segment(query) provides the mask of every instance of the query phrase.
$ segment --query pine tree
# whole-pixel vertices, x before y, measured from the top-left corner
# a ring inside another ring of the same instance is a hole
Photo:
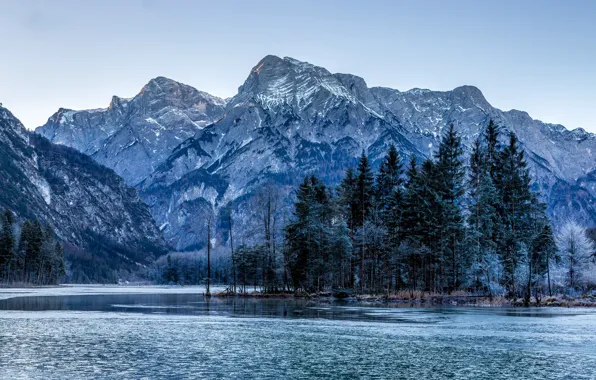
[[[421,185],[419,175],[419,170],[416,159],[412,154],[406,173],[405,190],[401,213],[400,240],[410,239],[419,241],[423,238],[417,234],[420,232],[418,227],[420,223],[419,214],[419,206],[418,197]]]
[[[497,174],[499,170],[500,166],[501,154],[500,133],[500,129],[491,119],[484,133],[484,138],[486,142],[487,146],[486,153],[486,163],[490,176],[494,183],[497,179]]]
[[[406,172],[404,194],[401,207],[400,223],[398,229],[399,243],[394,252],[394,262],[397,269],[396,287],[408,286],[412,291],[416,286],[416,270],[414,266],[418,263],[417,256],[415,251],[422,243],[423,236],[420,236],[420,227],[422,223],[419,212],[420,206],[418,196],[420,188],[420,175],[416,158],[412,154]]]
[[[350,264],[352,253],[352,239],[350,239],[350,232],[346,223],[343,219],[337,218],[332,225],[329,236],[327,249],[329,258],[329,271],[333,273],[333,281],[332,285],[335,287],[344,288],[350,285]]]
[[[392,207],[396,207],[394,200],[395,200],[395,193],[401,191],[403,168],[402,160],[394,144],[391,144],[389,148],[386,156],[380,165],[379,172],[376,178],[375,192],[382,218],[385,222],[388,220]]]
[[[468,256],[466,262],[472,270],[473,281],[470,285],[474,288],[488,291],[489,295],[492,295],[490,284],[493,270],[492,266],[493,262],[492,257],[497,250],[497,242],[499,238],[499,234],[502,229],[501,222],[498,212],[498,208],[500,204],[500,199],[490,174],[490,162],[478,138],[474,145],[470,158],[468,188],[469,195],[467,208],[468,214]]]
[[[359,247],[360,255],[360,259],[359,278],[361,291],[364,291],[365,281],[365,262],[367,258],[367,244],[366,219],[370,216],[374,200],[374,176],[366,155],[363,150],[357,169],[356,188],[358,201],[355,206],[356,211],[355,215],[356,219],[355,222],[356,226],[360,227],[359,235],[361,236]]]
[[[171,255],[167,255],[167,266],[164,275],[166,284],[174,284],[178,283],[179,279],[178,270],[175,264],[172,260]]]
[[[311,270],[309,272],[310,282],[318,292],[325,287],[328,278],[327,274],[330,269],[329,266],[330,260],[329,249],[332,231],[332,223],[333,213],[331,197],[324,182],[313,175],[311,178],[311,183],[314,193],[314,203],[312,204],[314,233],[317,235],[316,239],[317,245],[313,247],[313,252],[309,257],[311,261],[309,264]]]
[[[535,296],[538,303],[539,301],[540,297],[538,284],[543,281],[545,276],[547,276],[547,283],[549,296],[552,296],[550,280],[550,262],[556,257],[556,243],[553,236],[553,230],[548,222],[543,225],[543,226],[539,234],[534,239],[531,244],[529,251],[529,282],[527,291],[528,297],[533,287]]]
[[[450,285],[447,278],[447,270],[446,265],[451,255],[445,253],[448,248],[449,239],[446,233],[448,227],[445,218],[448,214],[445,211],[446,202],[441,197],[441,189],[442,183],[438,166],[433,160],[427,159],[422,164],[419,179],[419,192],[418,196],[420,221],[416,235],[422,237],[423,246],[428,249],[421,250],[427,253],[422,264],[422,275],[424,276],[425,290],[429,290],[442,291],[445,287]]]
[[[41,224],[38,220],[34,220],[31,225],[31,232],[27,246],[26,257],[25,261],[27,265],[26,268],[26,277],[28,282],[36,282],[42,260],[42,254],[41,250],[44,238]]]
[[[211,214],[209,214],[207,224],[207,237],[206,241],[207,245],[207,266],[206,287],[206,291],[205,296],[207,297],[211,297],[210,289],[211,277],[211,222]]]
[[[357,186],[357,181],[353,168],[348,168],[345,175],[338,189],[339,197],[339,202],[343,209],[347,222],[348,227],[352,232],[356,230],[357,211],[358,207]]]
[[[450,262],[451,281],[449,285],[451,289],[456,289],[459,284],[459,260],[461,253],[461,242],[463,238],[464,229],[461,211],[461,206],[465,189],[464,184],[465,172],[463,158],[463,147],[452,123],[440,144],[436,157],[437,179],[439,183],[436,189],[442,206],[441,235],[441,254],[443,259]]]
[[[3,214],[1,215],[0,224],[0,280],[7,280],[10,275],[10,266],[14,256],[15,240],[13,230],[14,218],[12,213],[9,209],[5,209]]]
[[[15,270],[18,274],[17,276],[18,280],[24,281],[28,281],[27,276],[27,269],[30,265],[27,261],[29,255],[28,254],[30,242],[32,240],[33,230],[32,224],[28,219],[22,225],[19,239],[18,250],[17,256],[15,260]]]
[[[320,291],[331,286],[354,286],[351,279],[352,268],[350,263],[352,244],[342,205],[343,199],[335,199],[333,195],[321,180],[313,175],[306,177],[296,192],[296,200],[294,206],[294,218],[285,228],[286,254],[289,270],[295,290]]]
[[[36,270],[36,277],[33,281],[39,284],[47,284],[52,283],[52,274],[54,267],[57,263],[55,260],[55,248],[56,242],[54,232],[50,225],[46,225],[42,232],[42,241],[39,259]]]
[[[396,289],[400,286],[401,282],[400,264],[399,259],[400,252],[399,247],[401,243],[402,236],[401,227],[403,226],[404,192],[403,185],[401,185],[396,189],[394,190],[389,200],[388,210],[383,219],[383,223],[387,231],[388,237],[388,250],[387,254],[391,264],[393,281],[389,284],[390,287],[394,285]]]
[[[51,271],[50,284],[57,284],[60,278],[66,275],[66,272],[64,260],[64,254],[62,246],[59,242],[56,242],[54,248],[53,262]]]
[[[338,189],[338,205],[346,220],[350,238],[353,239],[357,229],[357,219],[358,201],[357,180],[353,168],[346,169],[346,173]],[[355,267],[356,269],[355,257],[350,254],[350,269],[349,273],[350,281],[350,287],[354,288],[356,272]]]
[[[409,257],[403,258],[407,261],[409,284],[411,288],[415,288],[422,282],[426,290],[438,290],[441,286],[442,258],[440,252],[441,229],[443,222],[442,217],[443,207],[438,196],[438,189],[437,167],[431,159],[426,159],[418,170],[415,158],[412,157],[406,174],[407,180],[404,194],[400,232],[401,238],[400,247],[403,243],[409,248],[397,250],[400,252],[407,252]],[[423,281],[418,281],[421,276]]]
[[[355,225],[361,227],[366,219],[369,215],[372,206],[374,193],[374,176],[368,160],[368,158],[364,152],[362,152],[356,174],[356,196],[358,201],[355,205]]]
[[[535,197],[531,191],[530,186],[531,180],[523,152],[519,147],[517,137],[511,133],[508,145],[501,151],[500,164],[497,174],[497,187],[502,202],[501,213],[504,229],[500,247],[504,269],[503,285],[508,289],[509,295],[516,297],[516,285],[515,272],[518,267],[523,247],[528,245],[532,236],[532,203]]]
[[[320,241],[317,229],[318,225],[317,217],[315,208],[316,196],[312,178],[307,176],[299,187],[296,193],[296,201],[294,207],[294,221],[286,226],[286,237],[288,249],[290,250],[290,268],[294,289],[309,289],[313,286],[308,282],[310,269],[308,264],[313,261],[313,257],[319,250]]]
[[[247,293],[247,286],[253,285],[254,289],[256,289],[258,282],[260,269],[259,264],[263,262],[262,259],[264,255],[265,247],[261,245],[251,246],[242,245],[234,251],[235,256],[234,260],[237,266],[238,280],[242,293]]]

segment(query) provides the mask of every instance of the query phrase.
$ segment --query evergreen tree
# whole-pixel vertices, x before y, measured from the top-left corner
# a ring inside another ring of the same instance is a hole
[[[380,165],[379,172],[376,178],[376,183],[375,190],[381,216],[384,221],[388,221],[391,214],[391,209],[398,206],[395,203],[395,196],[396,192],[400,192],[403,181],[401,177],[403,173],[402,162],[401,158],[394,144],[391,144],[389,148],[386,156]]]
[[[550,280],[550,263],[556,256],[556,243],[553,236],[553,230],[548,222],[543,225],[539,234],[532,241],[529,252],[529,281],[526,298],[528,298],[534,288],[535,298],[539,303],[541,287],[538,285],[543,282],[545,276],[547,276],[547,286],[549,295],[552,295]]]
[[[352,239],[350,239],[350,232],[346,223],[342,218],[337,218],[333,223],[331,227],[327,249],[329,258],[328,269],[333,276],[331,283],[335,288],[347,288],[350,284],[351,278],[350,274],[351,268],[350,264],[352,257]]]
[[[40,268],[42,265],[42,246],[44,239],[41,223],[37,220],[34,220],[31,224],[31,228],[28,242],[27,243],[27,249],[25,253],[25,261],[26,265],[25,272],[25,277],[28,282],[37,282],[38,275],[40,274]]]
[[[346,173],[338,189],[338,202],[337,204],[345,218],[349,232],[350,239],[353,238],[357,229],[357,221],[358,202],[357,179],[353,168],[346,169]],[[350,280],[350,287],[354,288],[356,272],[356,264],[354,255],[350,255],[350,268],[349,272]]]
[[[179,280],[179,276],[178,274],[177,267],[173,262],[171,257],[168,253],[167,258],[167,266],[165,270],[164,277],[165,283],[168,284],[177,284]]]
[[[27,262],[29,247],[31,239],[32,241],[33,229],[32,224],[28,219],[22,224],[19,240],[18,248],[18,252],[15,259],[15,270],[18,274],[18,280],[23,281],[27,281],[27,269],[29,266]]]
[[[441,273],[443,266],[440,248],[443,208],[438,192],[439,182],[437,176],[437,167],[431,159],[426,159],[418,170],[415,159],[412,157],[407,172],[407,180],[402,210],[402,225],[400,229],[402,236],[402,242],[407,245],[408,249],[402,249],[398,251],[408,253],[406,260],[409,273],[408,275],[410,286],[415,287],[422,282],[426,290],[437,290],[443,286],[440,282],[442,278]],[[420,276],[424,281],[419,281]]]
[[[419,175],[419,170],[416,159],[412,154],[406,173],[405,190],[401,215],[401,225],[400,229],[401,241],[405,240],[406,238],[419,241],[423,237],[418,235],[419,231],[419,225],[421,222],[419,216],[419,208],[418,197],[421,185]]]
[[[384,276],[390,277],[390,280],[385,281],[387,286],[392,287],[395,280],[395,286],[397,286],[397,279],[399,275],[397,258],[398,254],[397,248],[399,247],[399,227],[401,224],[401,209],[403,198],[403,165],[402,160],[394,144],[391,144],[385,157],[380,166],[376,181],[375,188],[379,218],[374,229],[377,233],[377,237],[384,237],[384,241],[378,241],[377,247],[379,266],[378,270],[382,271]]]
[[[428,248],[425,244],[427,235],[425,231],[427,219],[424,212],[429,207],[425,207],[423,190],[425,189],[423,175],[422,171],[418,167],[415,156],[411,156],[409,164],[406,173],[405,193],[403,200],[400,231],[400,243],[396,250],[398,271],[399,278],[397,282],[413,290],[418,287],[418,277],[423,264],[424,258],[428,252]],[[428,167],[430,162],[425,162]]]
[[[319,291],[330,286],[353,286],[352,279],[352,267],[350,262],[352,245],[349,229],[341,205],[344,200],[334,198],[323,182],[313,175],[305,178],[297,191],[294,214],[294,220],[286,226],[286,246],[289,270],[295,290],[302,289],[306,291]]]
[[[64,260],[64,254],[62,246],[59,242],[56,242],[54,246],[54,252],[52,266],[50,271],[51,275],[49,281],[50,284],[56,284],[59,282],[60,278],[66,275],[66,270]]]
[[[338,189],[339,197],[339,203],[343,209],[347,222],[348,227],[352,232],[356,229],[358,204],[357,180],[353,168],[348,168],[345,175]]]
[[[449,238],[446,232],[448,228],[445,217],[449,214],[445,213],[446,203],[441,197],[441,188],[443,184],[441,179],[438,165],[432,159],[427,159],[422,164],[419,179],[418,207],[420,216],[416,236],[420,236],[426,254],[422,259],[421,268],[425,286],[425,290],[441,291],[450,285],[447,279],[447,271],[446,264],[451,255],[445,253],[449,248]]]
[[[31,277],[30,281],[39,284],[57,284],[60,278],[65,275],[65,268],[62,247],[57,240],[53,229],[48,225],[46,225],[42,232],[42,240],[39,259],[35,271],[35,277]]]
[[[442,208],[441,227],[441,254],[443,259],[450,262],[450,272],[451,280],[449,286],[452,290],[459,286],[459,279],[461,248],[460,243],[463,239],[464,231],[461,209],[462,202],[465,191],[464,183],[465,173],[463,158],[463,147],[452,123],[440,144],[436,157],[437,162],[436,168],[438,184],[436,188]]]
[[[56,239],[52,227],[46,226],[43,230],[41,225],[38,220],[32,221],[27,220],[22,224],[19,240],[18,249],[12,251],[12,255],[6,266],[8,268],[4,278],[9,281],[23,281],[35,284],[55,284],[65,273],[65,268],[62,248],[60,244]],[[12,227],[9,231],[4,229],[0,238],[3,241],[12,241]],[[12,224],[12,214],[5,213],[4,216],[5,221],[3,227]],[[5,220],[9,221],[8,225]]]
[[[468,188],[469,193],[468,202],[468,256],[466,262],[470,267],[473,279],[470,285],[477,290],[485,290],[492,296],[491,286],[493,271],[492,266],[494,262],[493,257],[497,250],[497,243],[500,231],[502,231],[501,220],[498,213],[500,202],[499,196],[490,174],[490,163],[479,139],[475,143],[470,158]]]
[[[294,216],[295,220],[286,227],[286,236],[288,247],[290,251],[290,266],[291,274],[294,285],[294,289],[304,289],[308,290],[312,289],[312,283],[310,283],[309,273],[312,269],[309,264],[315,262],[317,256],[320,251],[320,224],[318,219],[316,203],[317,199],[317,192],[313,185],[313,177],[307,176],[297,190]]]
[[[1,216],[0,223],[0,280],[8,280],[8,276],[10,276],[10,264],[14,257],[15,240],[13,230],[14,218],[12,212],[6,208]]]
[[[242,293],[246,293],[248,286],[252,285],[255,289],[258,281],[259,265],[262,261],[262,258],[264,247],[258,245],[253,247],[249,247],[245,245],[242,245],[235,250],[234,255],[235,255],[234,260],[237,266],[237,272],[239,285]]]
[[[356,194],[358,201],[355,205],[355,225],[360,228],[359,234],[361,238],[359,241],[360,260],[359,277],[361,291],[364,291],[365,281],[365,261],[367,258],[367,244],[366,219],[370,216],[374,200],[374,176],[366,155],[363,150],[357,169],[356,186]]]
[[[374,176],[368,160],[368,158],[364,152],[362,152],[357,169],[356,178],[356,197],[358,201],[355,205],[355,224],[357,227],[361,227],[366,219],[369,215],[373,203],[374,189]]]
[[[532,236],[532,204],[536,198],[531,191],[530,186],[531,180],[523,152],[519,147],[517,137],[511,133],[508,145],[502,151],[500,155],[500,166],[497,173],[497,183],[501,201],[501,216],[504,227],[500,249],[502,253],[502,261],[504,268],[503,284],[511,296],[516,296],[516,284],[515,273],[521,257],[523,247],[528,246]]]
[[[309,281],[318,292],[325,287],[328,277],[330,259],[329,254],[329,249],[332,231],[332,223],[333,213],[331,199],[331,195],[322,181],[313,175],[311,178],[311,182],[314,193],[314,201],[312,206],[314,233],[317,235],[316,240],[317,244],[311,248],[313,248],[312,254],[309,255],[310,262]]]
[[[487,169],[494,183],[497,179],[497,174],[500,168],[501,152],[500,133],[500,129],[491,119],[484,133],[484,139],[487,145],[486,154],[485,160],[486,160]]]

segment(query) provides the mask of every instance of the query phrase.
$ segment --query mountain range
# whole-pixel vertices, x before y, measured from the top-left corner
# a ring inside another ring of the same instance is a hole
[[[503,137],[515,132],[527,153],[535,190],[541,191],[555,226],[570,218],[589,226],[596,225],[596,136],[581,129],[569,130],[562,126],[533,119],[524,111],[503,111],[493,107],[476,87],[464,86],[448,91],[417,89],[405,91],[382,87],[368,87],[363,78],[348,74],[334,74],[323,68],[287,57],[265,56],[252,70],[233,98],[222,99],[163,77],[154,78],[133,98],[125,99],[114,96],[107,108],[91,110],[59,109],[37,132],[53,143],[74,148],[113,170],[129,185],[137,189],[170,248],[180,250],[199,248],[206,242],[205,222],[213,211],[222,222],[228,209],[234,210],[237,226],[248,222],[254,209],[251,199],[262,185],[271,181],[279,185],[285,206],[291,202],[291,189],[307,173],[316,173],[332,184],[337,184],[347,167],[352,165],[364,150],[377,166],[390,144],[395,144],[404,158],[413,155],[420,159],[432,155],[446,127],[453,123],[468,148],[492,120],[502,127]],[[255,233],[246,227],[242,241]],[[225,235],[219,234],[217,239],[225,241]]]

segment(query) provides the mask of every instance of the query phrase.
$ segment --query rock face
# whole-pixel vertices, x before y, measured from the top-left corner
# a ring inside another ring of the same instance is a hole
[[[172,140],[182,141],[179,145],[163,149],[150,167],[142,167],[135,154],[114,158],[125,144],[120,142],[112,154],[78,132],[89,127],[88,136],[109,129],[111,124],[87,123],[90,111],[71,112],[67,123],[55,115],[38,131],[52,140],[89,153],[124,176],[128,183],[138,183],[141,197],[149,206],[168,243],[177,250],[204,245],[203,221],[212,207],[217,212],[228,206],[234,208],[241,224],[251,212],[250,199],[259,185],[274,180],[285,194],[307,173],[315,172],[331,183],[337,183],[345,171],[364,150],[377,165],[390,143],[394,143],[403,155],[422,158],[432,154],[446,126],[453,122],[467,147],[471,145],[492,119],[503,128],[503,133],[515,132],[525,147],[535,181],[534,186],[545,194],[549,212],[557,223],[572,217],[588,225],[596,225],[595,189],[596,185],[596,137],[580,129],[570,131],[559,125],[547,124],[531,118],[527,113],[514,110],[505,112],[491,106],[476,87],[464,86],[445,92],[416,89],[404,92],[388,88],[368,87],[363,79],[349,74],[333,74],[323,68],[289,58],[267,56],[254,67],[236,95],[225,104],[220,100],[214,101],[212,117],[199,128],[187,128],[187,124],[174,122],[166,124]],[[152,94],[159,99],[146,100],[151,104],[173,104],[172,92]],[[154,132],[143,134],[149,141],[139,145],[156,146]],[[139,121],[151,116],[140,108],[135,114]],[[140,121],[141,130],[146,131],[146,124]],[[151,115],[161,113],[155,106]],[[133,130],[137,124],[127,126]]]
[[[161,234],[155,225],[147,207],[138,197],[135,189],[126,185],[123,180],[110,169],[100,165],[87,156],[71,148],[52,144],[45,137],[27,132],[19,121],[5,108],[0,108],[0,208],[9,207],[16,215],[19,220],[36,218],[52,226],[60,239],[66,243],[67,260],[72,264],[74,281],[97,281],[108,280],[110,269],[131,269],[150,262],[152,258],[165,252],[165,245]]]
[[[38,132],[48,138],[51,142],[72,147],[92,157],[98,162],[111,168],[131,185],[137,184],[153,171],[171,152],[174,147],[223,115],[225,101],[190,87],[162,77],[152,79],[133,99],[124,99],[114,96],[108,108],[82,111],[62,109],[55,113]]]

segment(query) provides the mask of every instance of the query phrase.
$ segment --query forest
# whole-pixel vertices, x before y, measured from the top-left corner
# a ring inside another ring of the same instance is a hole
[[[257,196],[260,210],[255,217],[262,228],[260,243],[234,247],[232,213],[228,214],[229,246],[213,252],[210,246],[195,255],[176,253],[157,261],[150,274],[155,282],[190,284],[210,282],[228,284],[231,292],[246,292],[250,289],[266,292],[301,292],[346,291],[363,294],[384,294],[401,291],[419,291],[447,294],[455,292],[490,296],[521,297],[528,302],[556,292],[582,292],[596,285],[596,269],[593,240],[586,235],[586,229],[573,221],[567,221],[555,236],[539,193],[532,188],[532,180],[521,144],[514,134],[504,134],[492,120],[474,143],[469,156],[465,156],[462,142],[453,124],[447,129],[433,157],[418,162],[413,156],[406,163],[394,145],[390,146],[377,172],[373,170],[365,153],[360,157],[357,167],[348,169],[339,186],[331,188],[315,175],[307,175],[296,190],[292,216],[280,228],[279,193],[273,184],[264,185]]]
[[[10,285],[44,285],[57,284],[65,274],[65,269],[62,246],[57,240],[53,229],[49,226],[44,226],[37,220],[32,221],[26,220],[20,227],[20,233],[18,239],[15,232],[17,228],[15,218],[11,210],[5,209],[0,218],[0,283]]]

